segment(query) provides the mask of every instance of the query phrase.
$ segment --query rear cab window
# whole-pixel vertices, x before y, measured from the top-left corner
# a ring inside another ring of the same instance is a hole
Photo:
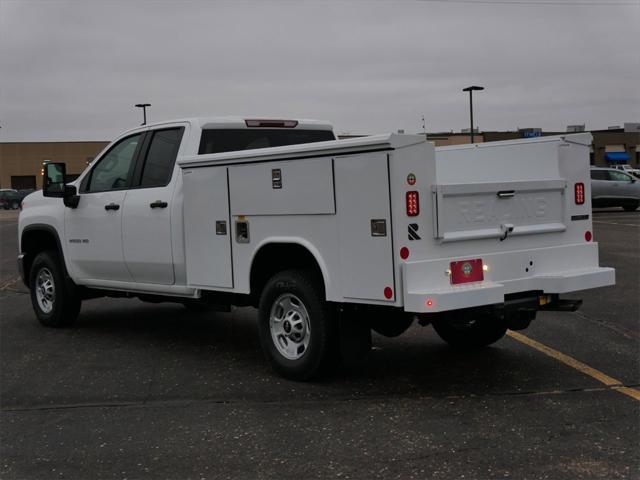
[[[608,180],[608,175],[606,170],[591,170],[591,179],[596,180]]]
[[[183,127],[153,130],[149,133],[150,139],[148,148],[144,156],[144,160],[141,167],[139,187],[144,188],[149,188],[166,186],[171,180],[175,162],[180,145],[183,132]]]
[[[307,129],[259,128],[235,128],[231,129],[206,129],[202,131],[198,155],[247,150],[319,142],[336,140],[332,130]]]

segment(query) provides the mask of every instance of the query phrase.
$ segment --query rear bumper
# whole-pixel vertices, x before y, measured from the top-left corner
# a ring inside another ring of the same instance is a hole
[[[441,259],[430,261],[411,262],[403,265],[404,309],[409,312],[422,313],[433,313],[451,310],[503,303],[507,294],[530,291],[539,291],[550,294],[558,294],[601,287],[615,284],[615,269],[597,266],[597,243],[587,244],[484,255],[479,255],[488,268],[483,282],[455,285],[450,284],[446,271],[450,261],[460,259]]]

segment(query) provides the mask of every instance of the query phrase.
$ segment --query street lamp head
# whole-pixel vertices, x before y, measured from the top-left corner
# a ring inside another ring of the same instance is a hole
[[[468,86],[470,87],[463,88],[462,92],[463,91],[467,92],[468,91],[477,91],[484,90],[484,87],[480,86]]]
[[[135,108],[136,107],[142,108],[151,106],[151,104],[147,103],[142,103],[138,104],[135,104]]]

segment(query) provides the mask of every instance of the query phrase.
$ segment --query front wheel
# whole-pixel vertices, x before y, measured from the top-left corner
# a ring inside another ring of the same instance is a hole
[[[20,208],[20,202],[16,201],[12,201],[11,204],[11,209],[16,210]]]
[[[449,317],[440,319],[432,323],[437,334],[446,342],[454,348],[465,349],[471,349],[484,347],[494,343],[501,339],[506,334],[507,328],[507,324],[504,318],[494,314],[470,312],[460,312],[458,313],[452,313]]]
[[[324,292],[321,279],[309,271],[299,270],[288,270],[276,274],[267,282],[262,293],[259,304],[259,330],[262,347],[269,362],[275,371],[287,378],[295,380],[308,380],[319,375],[335,364],[338,356],[337,325],[334,313],[324,298]]]
[[[40,252],[35,258],[30,269],[29,281],[31,301],[38,320],[45,326],[54,327],[61,327],[70,326],[76,321],[81,305],[81,301],[69,288],[65,281],[63,269],[59,255],[54,251]]]
[[[624,210],[630,212],[637,210],[640,205],[640,202],[630,204],[622,206]]]

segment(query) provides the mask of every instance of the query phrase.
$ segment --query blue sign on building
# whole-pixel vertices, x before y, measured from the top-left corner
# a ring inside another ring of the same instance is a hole
[[[540,137],[542,132],[540,131],[542,130],[522,130],[521,133],[523,138],[531,138]]]

